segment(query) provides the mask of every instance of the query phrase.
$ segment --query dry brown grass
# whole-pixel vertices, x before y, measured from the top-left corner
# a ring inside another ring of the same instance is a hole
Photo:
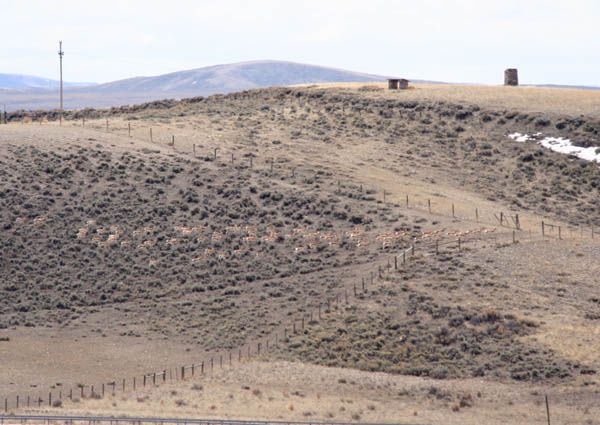
[[[567,388],[557,387],[550,390],[541,386],[491,383],[477,379],[440,381],[422,378],[363,372],[350,369],[330,368],[286,362],[252,362],[235,369],[226,369],[200,380],[190,380],[102,399],[87,399],[64,403],[62,408],[31,409],[30,413],[148,416],[313,421],[402,423],[411,424],[423,423],[457,425],[497,425],[509,423],[524,425],[544,423],[545,418],[544,393],[549,392],[553,422],[594,425],[600,412],[596,402],[590,399],[573,403],[573,395]]]
[[[528,86],[512,87],[477,85],[423,84],[411,84],[414,90],[392,91],[387,90],[387,83],[381,83],[374,86],[385,89],[381,91],[372,91],[364,92],[368,97],[424,101],[439,101],[477,105],[483,108],[516,110],[522,112],[542,112],[546,113],[575,115],[580,114],[595,116],[600,115],[600,90],[592,90],[560,88],[526,87]],[[364,83],[332,83],[328,84],[307,85],[313,89],[322,88],[341,89],[354,91],[362,87]]]

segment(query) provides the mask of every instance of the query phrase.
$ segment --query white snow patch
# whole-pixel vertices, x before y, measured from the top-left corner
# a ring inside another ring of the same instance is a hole
[[[535,140],[536,137],[541,135],[541,133],[536,133],[532,136],[526,134],[522,134],[517,132],[515,133],[509,134],[508,137],[517,142],[526,142],[531,140]]]
[[[508,135],[509,138],[517,142],[525,142],[531,140],[531,138],[529,135],[516,132]]]
[[[573,145],[573,143],[568,139],[561,137],[546,137],[540,140],[539,138],[543,133],[536,133],[532,135],[522,134],[517,132],[508,135],[509,138],[517,142],[535,141],[542,146],[555,152],[574,156],[581,159],[594,162],[600,163],[600,147],[594,146],[585,148]]]
[[[600,147],[590,147],[586,148],[577,146],[574,146],[570,140],[560,137],[557,138],[553,137],[546,137],[538,143],[546,148],[556,152],[575,156],[581,159],[600,163]]]

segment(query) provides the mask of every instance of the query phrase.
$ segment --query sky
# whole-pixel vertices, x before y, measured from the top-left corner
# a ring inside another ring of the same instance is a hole
[[[596,0],[506,0],[500,1],[476,0],[367,0],[252,0],[196,0],[142,1],[0,0],[0,73],[19,73],[58,79],[58,41],[63,40],[64,60],[64,77],[65,81],[104,82],[141,75],[148,76],[218,64],[264,59],[285,60],[414,79],[493,84],[502,84],[504,68],[518,67],[521,83],[544,84],[600,85],[600,3]]]

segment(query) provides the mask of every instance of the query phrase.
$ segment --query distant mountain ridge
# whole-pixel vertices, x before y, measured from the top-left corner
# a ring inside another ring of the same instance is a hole
[[[229,93],[243,90],[277,86],[312,83],[347,82],[382,82],[388,77],[321,66],[282,61],[265,60],[217,65],[147,77],[136,77],[112,82],[81,87],[65,86],[65,108],[70,109],[89,107],[104,107],[143,102],[166,98],[179,98],[210,95],[220,93]],[[11,110],[22,109],[32,110],[39,109],[56,108],[55,93],[49,93],[44,86],[49,80],[41,79],[33,89],[33,83],[25,90],[6,92],[0,95]]]
[[[0,90],[24,91],[47,90],[55,89],[59,87],[59,81],[35,76],[19,74],[12,74],[0,73]],[[93,85],[95,83],[64,82],[64,87],[77,87]]]

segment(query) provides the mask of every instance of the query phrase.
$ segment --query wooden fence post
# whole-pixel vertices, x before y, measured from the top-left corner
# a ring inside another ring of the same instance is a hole
[[[478,208],[475,208],[475,213],[476,221],[478,224],[479,220]]]
[[[196,145],[194,142],[193,147],[193,156],[196,157]]]
[[[551,425],[550,415],[549,404],[548,397],[546,394],[545,396],[546,411],[547,415],[547,424],[550,425]]]
[[[452,202],[452,217],[455,218],[455,206]]]
[[[408,210],[409,206],[409,197],[410,196],[406,195],[406,207]]]
[[[562,239],[561,234],[561,226],[558,226],[558,239],[560,240]]]
[[[131,125],[129,121],[128,124],[128,137],[131,137]]]
[[[431,201],[432,200],[428,199],[428,211],[430,215],[431,213]]]
[[[459,236],[458,241],[458,249],[460,252],[461,248],[461,239]]]
[[[396,256],[395,254],[394,259],[394,269],[397,270],[398,268],[397,254]]]
[[[439,240],[436,240],[435,247],[435,252],[437,256],[439,253]]]
[[[541,225],[542,233],[542,237],[546,236],[545,235],[545,225],[543,220],[542,219]]]
[[[150,126],[149,133],[150,137],[150,141],[153,142],[153,138],[152,129]]]

